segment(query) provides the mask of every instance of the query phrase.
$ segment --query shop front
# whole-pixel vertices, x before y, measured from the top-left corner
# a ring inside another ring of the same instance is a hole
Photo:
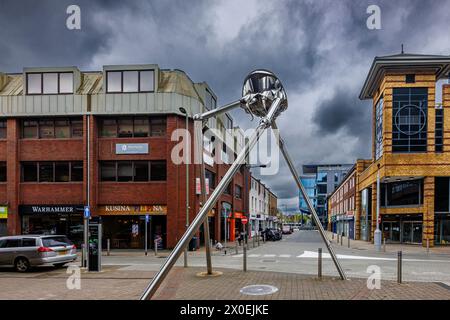
[[[2,236],[6,236],[7,234],[7,221],[8,207],[6,206],[0,206],[0,237]]]
[[[415,215],[382,215],[382,228],[383,236],[386,240],[386,242],[397,243],[405,243],[418,244],[422,243],[423,221],[422,214]]]
[[[372,200],[371,196],[372,190],[371,188],[365,188],[361,193],[361,204],[360,227],[360,239],[366,241],[371,241],[371,232],[372,210]]]
[[[83,241],[83,205],[24,205],[19,207],[19,211],[22,223],[22,234],[38,234],[61,235],[65,235],[79,247]]]
[[[445,214],[435,213],[435,235],[434,240],[435,238],[435,244],[440,245],[449,245],[450,243],[450,214],[448,213]]]
[[[235,212],[229,219],[228,218],[229,222],[230,241],[235,241],[238,236],[244,231],[244,227],[241,221],[242,217],[245,216],[242,212]]]
[[[159,248],[166,248],[167,242],[167,207],[164,205],[106,205],[99,206],[97,212],[101,219],[103,227],[103,247],[105,247],[109,238],[111,249],[144,249],[146,239],[148,248],[154,248],[155,240],[159,240]],[[147,227],[147,240],[145,237],[145,231]],[[145,219],[148,214],[148,220]]]

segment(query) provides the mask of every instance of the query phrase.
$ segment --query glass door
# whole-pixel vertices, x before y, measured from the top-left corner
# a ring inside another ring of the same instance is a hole
[[[413,222],[412,225],[412,242],[415,243],[422,243],[422,222]]]
[[[401,242],[404,243],[411,243],[412,241],[412,232],[413,234],[412,224],[409,220],[408,222],[403,222],[402,224],[403,228],[402,233],[402,237]]]

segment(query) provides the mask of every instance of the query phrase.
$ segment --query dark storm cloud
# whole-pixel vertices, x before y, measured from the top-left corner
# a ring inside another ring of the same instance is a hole
[[[443,54],[450,54],[450,1],[402,0],[398,1],[352,0],[343,1],[323,0],[312,1],[288,0],[275,2],[270,0],[226,1],[143,1],[46,0],[34,1],[1,0],[0,5],[0,71],[20,72],[24,66],[48,66],[75,65],[83,69],[101,69],[103,64],[156,63],[163,68],[176,68],[184,70],[195,82],[206,81],[218,95],[220,104],[239,98],[242,80],[250,70],[261,67],[273,70],[280,78],[285,86],[289,97],[289,110],[277,120],[297,167],[307,163],[354,162],[356,158],[370,157],[370,102],[359,102],[358,95],[374,56],[399,53],[402,42],[408,52]],[[297,190],[283,162],[278,175],[261,177],[281,198],[297,197]],[[72,4],[80,5],[82,14],[82,30],[70,31],[65,26],[67,17],[66,8]],[[366,27],[367,7],[375,3],[381,7],[382,30],[370,30]],[[235,111],[235,122],[245,128],[252,127],[246,115]]]

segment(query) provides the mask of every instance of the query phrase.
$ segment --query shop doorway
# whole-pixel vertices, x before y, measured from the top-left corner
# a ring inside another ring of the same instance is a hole
[[[398,220],[400,221],[383,221],[382,226],[382,230],[384,239],[388,242],[399,243],[405,243],[418,244],[422,243],[422,233],[423,225],[422,221],[404,221]]]
[[[450,244],[450,220],[448,216],[444,218],[440,217],[436,214],[435,217],[436,221],[435,222],[435,243],[439,245],[446,245]]]

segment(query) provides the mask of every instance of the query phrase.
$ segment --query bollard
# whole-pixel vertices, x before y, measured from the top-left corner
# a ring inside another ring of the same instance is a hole
[[[258,232],[257,237],[257,244],[259,248],[260,245],[260,235]]]
[[[429,254],[429,239],[427,239],[427,254]]]
[[[253,247],[254,249],[255,247],[255,237],[252,237]]]
[[[383,251],[386,252],[386,238],[384,238],[383,241]]]
[[[158,242],[156,239],[154,242],[154,248],[155,256],[157,256],[158,246]]]
[[[398,251],[398,258],[397,275],[397,281],[400,285],[402,282],[402,251]]]
[[[235,244],[235,252],[237,256],[238,253],[238,242],[236,239]]]
[[[334,240],[334,233],[332,231],[332,240]]]
[[[263,243],[267,242],[266,241],[266,235],[264,232],[263,237]]]
[[[351,240],[349,236],[348,238],[348,242],[347,240],[348,243],[347,244],[349,249],[351,247],[350,243],[351,245]]]
[[[107,239],[107,256],[110,256],[110,239]]]
[[[337,234],[336,241],[337,244],[339,244],[339,234]]]
[[[322,248],[318,248],[318,278],[321,279],[322,277]]]
[[[247,270],[247,248],[245,244],[243,247],[243,271],[246,272]]]
[[[343,243],[343,235],[341,235],[340,238],[340,244],[342,247]]]

